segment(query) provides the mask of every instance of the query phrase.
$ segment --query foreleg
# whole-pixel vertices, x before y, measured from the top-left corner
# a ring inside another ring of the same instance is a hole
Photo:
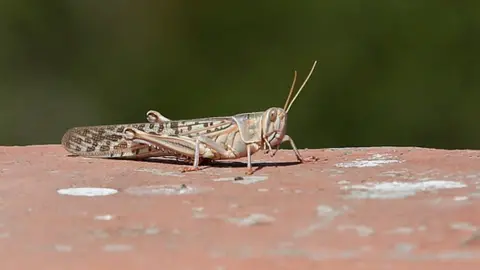
[[[317,161],[318,159],[317,157],[313,157],[313,156],[306,159],[303,158],[297,148],[293,140],[290,136],[286,135],[285,135],[282,141],[282,143],[287,142],[287,141],[291,143],[290,144],[295,154],[298,161],[304,163],[304,162],[308,162]]]

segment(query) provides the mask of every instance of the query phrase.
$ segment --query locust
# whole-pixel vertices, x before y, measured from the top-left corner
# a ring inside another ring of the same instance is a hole
[[[171,157],[188,161],[192,166],[182,167],[181,172],[200,170],[200,164],[206,161],[229,160],[247,157],[247,162],[245,174],[249,175],[253,173],[252,160],[252,155],[261,150],[273,157],[282,143],[289,142],[298,161],[302,163],[316,161],[316,157],[303,158],[292,139],[287,133],[287,115],[292,105],[299,95],[314,71],[317,62],[315,60],[310,71],[303,83],[293,98],[291,98],[294,89],[298,71],[295,70],[292,84],[283,108],[277,107],[272,107],[263,111],[237,114],[232,116],[210,117],[181,120],[171,120],[155,110],[149,110],[146,114],[147,122],[139,123],[75,127],[68,129],[63,136],[61,142],[64,148],[73,155],[86,157],[107,158],[138,159],[146,159],[154,157]]]

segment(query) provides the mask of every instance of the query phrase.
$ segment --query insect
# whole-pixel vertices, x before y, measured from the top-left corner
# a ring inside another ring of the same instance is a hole
[[[112,125],[75,127],[67,130],[62,139],[62,144],[67,151],[73,154],[86,157],[136,159],[144,159],[152,157],[171,157],[188,160],[193,166],[182,168],[182,172],[199,170],[200,163],[209,160],[235,159],[247,156],[247,167],[246,174],[252,174],[252,155],[262,149],[273,157],[282,143],[289,142],[298,161],[302,162],[315,161],[315,156],[304,160],[291,137],[286,134],[287,120],[287,115],[292,105],[306,84],[313,72],[317,61],[315,61],[308,75],[292,100],[291,98],[295,85],[297,74],[295,70],[293,80],[284,108],[272,107],[264,111],[238,114],[231,116],[202,118],[183,120],[172,120],[153,110],[147,112],[147,123],[124,124]]]

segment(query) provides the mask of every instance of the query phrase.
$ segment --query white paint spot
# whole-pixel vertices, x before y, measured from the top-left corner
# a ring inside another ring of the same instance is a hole
[[[346,180],[341,180],[337,182],[337,184],[342,185],[346,185],[350,184],[350,181]]]
[[[318,230],[326,228],[336,217],[341,215],[350,209],[346,206],[342,206],[341,208],[335,209],[333,207],[326,205],[318,205],[316,208],[316,213],[320,220],[312,224],[305,228],[298,230],[294,233],[294,237],[297,238],[305,237],[309,235]]]
[[[71,252],[73,249],[73,247],[69,245],[56,244],[55,246],[54,244],[54,249],[58,252]]]
[[[399,227],[389,230],[384,233],[389,234],[402,234],[406,235],[415,233],[416,232],[423,232],[427,230],[427,227],[425,226],[419,226],[415,228],[411,227]]]
[[[142,172],[147,172],[151,173],[155,175],[164,176],[182,177],[186,176],[185,175],[185,174],[178,172],[164,171],[156,169],[144,168],[140,168],[135,171]]]
[[[103,250],[109,252],[121,252],[133,250],[133,248],[131,245],[119,244],[108,244],[103,247]]]
[[[456,201],[463,201],[468,200],[468,197],[466,196],[455,196],[453,199]]]
[[[389,199],[402,198],[415,195],[419,191],[429,191],[443,189],[463,188],[467,186],[461,182],[438,180],[428,180],[430,181],[414,182],[390,182],[368,183],[361,185],[344,186],[343,189],[353,189],[352,193],[346,197],[355,198]]]
[[[474,232],[477,231],[477,227],[469,223],[463,222],[456,222],[458,223],[454,223],[450,224],[450,227],[455,230],[470,231]]]
[[[213,189],[209,188],[201,188],[183,185],[174,186],[172,185],[159,185],[155,186],[132,187],[125,189],[125,192],[134,195],[179,195],[194,194],[209,191]]]
[[[372,235],[374,232],[375,231],[371,228],[366,226],[360,225],[359,226],[355,225],[341,225],[336,228],[340,231],[351,230],[355,230],[360,237],[364,237]]]
[[[386,155],[380,154],[375,154],[370,158],[375,159],[381,159],[385,157],[386,157]]]
[[[101,220],[105,221],[112,220],[114,217],[111,215],[97,215],[99,216],[95,216],[94,219],[97,220]]]
[[[196,212],[203,212],[204,211],[204,207],[193,207],[192,210]]]
[[[428,190],[443,189],[462,188],[467,186],[460,182],[453,181],[435,180],[428,180],[430,181],[416,182],[383,182],[361,185],[352,185],[351,188],[376,190],[385,191],[411,190],[419,190],[423,191]]]
[[[145,227],[142,225],[135,225],[128,227],[124,227],[122,228],[118,231],[121,236],[129,237],[133,237],[145,235],[154,235],[160,233],[161,230],[157,227],[153,226]]]
[[[276,219],[272,217],[264,214],[252,214],[245,218],[229,218],[228,220],[231,222],[236,224],[240,226],[248,226],[264,224],[272,223]]]
[[[316,207],[317,216],[321,217],[330,216],[338,214],[338,211],[335,210],[331,207],[327,205],[320,205]]]
[[[417,230],[420,231],[426,231],[427,229],[427,227],[425,226],[421,226],[417,227]]]
[[[355,168],[372,167],[376,167],[385,164],[395,163],[399,163],[401,161],[395,160],[356,160],[351,162],[339,163],[334,166],[340,167],[347,168],[357,167]]]
[[[414,244],[406,243],[397,243],[394,248],[396,253],[403,254],[407,254],[412,252],[416,247]]]
[[[379,176],[392,177],[401,177],[407,174],[408,172],[408,170],[404,170],[406,169],[402,170],[396,170],[386,171],[379,174]]]
[[[146,228],[144,232],[145,235],[155,235],[159,233],[160,233],[160,229],[156,227],[149,227],[151,228]]]
[[[474,193],[470,193],[469,196],[473,198],[480,198],[480,192],[472,192]],[[478,187],[477,188],[478,190]]]
[[[323,171],[330,173],[330,176],[335,176],[340,175],[346,172],[342,171],[344,170],[334,169],[327,169]]]
[[[94,230],[91,232],[95,238],[105,239],[110,237],[110,234],[107,232],[103,230],[99,229],[98,230]]]
[[[386,155],[378,154],[374,154],[368,159],[364,159],[356,160],[349,162],[339,163],[334,166],[338,167],[347,168],[357,167],[355,168],[371,167],[375,167],[380,166],[386,164],[397,163],[401,162],[401,161],[394,159],[393,159]]]
[[[97,196],[103,196],[112,195],[117,193],[119,192],[115,189],[107,188],[83,187],[81,188],[71,188],[61,189],[57,190],[57,193],[61,195],[80,196],[86,196],[90,197]]]
[[[248,184],[252,184],[263,181],[267,180],[269,178],[266,176],[240,176],[238,177],[229,177],[214,179],[214,181],[230,181],[234,183],[248,185]]]
[[[386,232],[386,233],[391,234],[410,234],[414,232],[414,229],[409,227],[399,227],[397,228],[396,228]]]
[[[195,207],[193,208],[192,209],[193,213],[193,217],[196,218],[200,219],[208,217],[207,216],[204,212],[204,208],[202,207]]]

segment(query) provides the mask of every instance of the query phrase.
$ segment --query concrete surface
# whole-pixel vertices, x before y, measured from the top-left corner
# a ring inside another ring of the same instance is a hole
[[[314,155],[320,159],[316,163],[297,164],[291,150],[281,151],[273,158],[261,153],[254,155],[254,161],[264,166],[253,175],[245,177],[245,162],[223,162],[196,172],[179,173],[184,166],[171,162],[142,162],[71,157],[58,145],[20,147],[0,147],[0,269],[235,269],[321,269],[389,269],[449,269],[455,265],[465,269],[480,269],[480,151],[453,151],[413,148],[371,148],[302,150],[304,156]]]

